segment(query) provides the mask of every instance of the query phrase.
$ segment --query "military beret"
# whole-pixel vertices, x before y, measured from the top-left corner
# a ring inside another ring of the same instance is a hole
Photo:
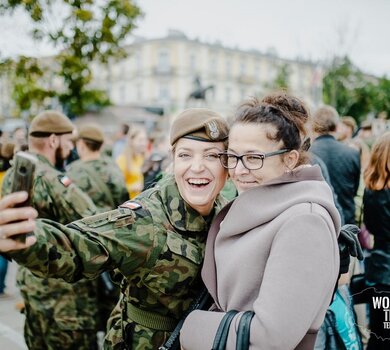
[[[372,129],[372,122],[368,120],[365,120],[361,122],[360,128],[363,129],[369,130]]]
[[[81,126],[78,130],[78,135],[76,138],[76,140],[80,139],[84,139],[100,143],[104,143],[104,135],[102,130],[99,125],[91,124],[86,124]]]
[[[15,146],[15,144],[13,143],[6,143],[2,145],[1,146],[0,154],[3,158],[8,159],[12,159],[14,154]]]
[[[183,137],[201,141],[214,142],[218,142],[226,140],[228,137],[229,127],[227,121],[217,113],[209,109],[203,108],[192,108],[184,111],[177,116],[173,122],[170,135],[170,144],[172,145],[176,143],[178,139]]]
[[[64,114],[57,111],[52,110],[48,110],[39,114],[35,117],[33,119],[30,126],[29,135],[37,137],[46,137],[52,134],[63,134],[72,133],[74,126],[70,120]]]

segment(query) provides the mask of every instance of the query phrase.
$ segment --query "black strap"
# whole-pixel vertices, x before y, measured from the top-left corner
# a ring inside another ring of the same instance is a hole
[[[192,303],[182,319],[181,319],[168,339],[158,350],[180,350],[180,345],[179,338],[180,332],[185,320],[189,313],[195,310],[203,310],[209,307],[210,305],[211,298],[206,288],[203,289],[196,299]]]
[[[211,350],[224,350],[226,346],[229,331],[230,325],[234,317],[238,312],[239,311],[233,310],[229,310],[224,316],[221,321],[217,330],[213,345]]]
[[[236,345],[236,350],[247,350],[249,349],[250,327],[252,319],[254,316],[254,312],[252,311],[248,311],[244,312],[240,320],[239,326],[238,327]]]

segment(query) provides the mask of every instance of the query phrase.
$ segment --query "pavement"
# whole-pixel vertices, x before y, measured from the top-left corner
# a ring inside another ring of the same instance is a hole
[[[22,300],[15,283],[16,277],[17,266],[14,262],[8,264],[8,269],[6,279],[6,288],[5,292],[8,296],[0,296],[0,349],[5,350],[27,350],[23,335],[24,315],[20,313],[16,310],[15,305],[17,302]]]

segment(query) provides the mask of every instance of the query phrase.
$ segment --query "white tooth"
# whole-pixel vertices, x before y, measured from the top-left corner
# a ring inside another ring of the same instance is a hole
[[[205,185],[209,183],[209,181],[200,179],[191,179],[187,181],[191,184],[198,185],[204,184]]]

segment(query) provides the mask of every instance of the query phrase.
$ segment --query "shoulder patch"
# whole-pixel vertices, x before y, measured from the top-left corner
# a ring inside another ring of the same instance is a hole
[[[140,203],[130,200],[129,200],[120,205],[119,208],[127,208],[132,210],[136,210],[142,208],[142,205]]]
[[[66,187],[68,187],[72,182],[72,180],[67,176],[60,176],[59,179],[62,184]]]

